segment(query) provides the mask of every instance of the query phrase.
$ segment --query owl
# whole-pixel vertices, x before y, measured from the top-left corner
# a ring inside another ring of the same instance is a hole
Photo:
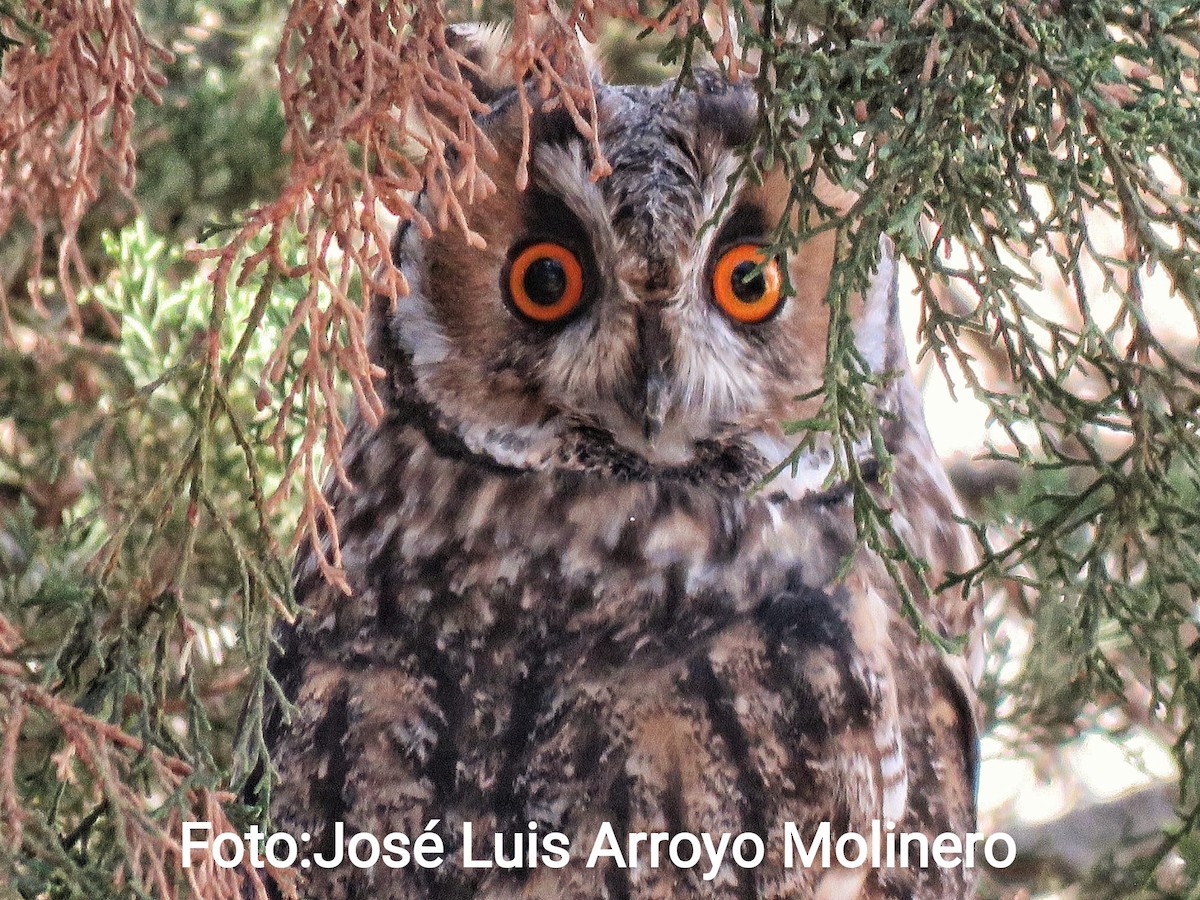
[[[294,577],[301,615],[283,630],[274,667],[293,713],[274,717],[268,738],[281,781],[272,798],[272,823],[327,857],[352,833],[437,835],[445,852],[438,865],[296,867],[302,895],[315,898],[645,900],[691,897],[950,900],[974,894],[971,869],[789,861],[787,836],[872,834],[872,826],[910,833],[963,835],[975,829],[976,708],[968,658],[943,652],[908,623],[894,578],[856,535],[850,487],[830,480],[833,452],[819,440],[765,487],[760,483],[796,446],[779,424],[813,415],[825,361],[835,236],[824,230],[784,257],[763,254],[793,188],[779,171],[737,179],[756,122],[753,92],[712,72],[698,72],[691,88],[595,85],[599,142],[612,173],[593,181],[589,145],[562,109],[533,113],[528,185],[517,188],[524,125],[515,87],[496,75],[494,43],[481,31],[457,33],[479,64],[480,126],[498,152],[483,164],[498,189],[468,210],[483,247],[452,228],[427,237],[402,223],[392,252],[412,291],[374,304],[369,336],[386,413],[378,424],[355,420],[342,459],[350,484],[329,484],[351,595],[324,583],[312,552],[301,551]],[[969,565],[972,551],[952,491],[931,445],[897,321],[897,263],[885,238],[869,289],[852,300],[853,340],[880,380],[875,392],[896,472],[889,488],[872,486],[901,537],[941,575]],[[756,865],[689,866],[628,851],[628,834],[757,834],[765,851]],[[950,591],[922,603],[929,628],[973,647],[976,604]],[[567,864],[535,848],[543,836],[563,835]],[[587,859],[602,832],[614,836],[621,852]],[[878,469],[867,441],[858,460],[866,473]]]

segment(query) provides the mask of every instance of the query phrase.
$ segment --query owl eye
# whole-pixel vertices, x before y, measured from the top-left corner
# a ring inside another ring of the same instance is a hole
[[[779,262],[775,257],[768,260],[760,246],[743,242],[722,253],[714,268],[712,278],[713,296],[719,307],[732,319],[739,323],[752,324],[765,321],[782,306],[782,280]]]
[[[550,242],[539,242],[525,248],[512,260],[507,277],[507,292],[512,305],[523,316],[538,323],[552,323],[562,321],[578,307],[583,295],[583,270],[577,255],[562,245]]]

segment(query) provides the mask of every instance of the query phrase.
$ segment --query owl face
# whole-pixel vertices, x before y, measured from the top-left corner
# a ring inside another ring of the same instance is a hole
[[[784,258],[764,255],[792,187],[777,171],[757,182],[737,176],[755,120],[753,92],[711,73],[701,73],[695,90],[597,85],[599,139],[612,174],[592,181],[587,144],[563,111],[535,115],[528,187],[516,188],[522,125],[514,91],[498,90],[481,125],[498,152],[484,163],[497,192],[469,208],[470,226],[487,244],[474,247],[458,229],[446,229],[425,240],[414,227],[401,229],[394,251],[412,292],[382,313],[381,333],[397,401],[420,409],[422,422],[445,443],[503,467],[615,471],[649,477],[686,473],[703,478],[713,467],[754,477],[789,451],[777,422],[812,414],[819,399],[796,400],[821,387],[830,310],[825,302],[835,250],[833,231],[824,231]],[[894,268],[885,247],[876,287],[854,304],[855,334],[864,355],[879,370],[895,365],[899,342],[894,313]],[[846,203],[847,197],[827,190],[827,203]]]

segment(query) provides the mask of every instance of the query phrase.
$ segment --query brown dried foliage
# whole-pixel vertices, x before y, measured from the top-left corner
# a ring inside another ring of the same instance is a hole
[[[14,48],[4,57],[0,91],[0,235],[22,218],[34,232],[27,293],[38,311],[45,309],[40,286],[45,238],[57,228],[57,274],[75,330],[79,328],[77,285],[87,282],[88,273],[75,238],[82,218],[97,197],[103,179],[127,193],[133,189],[136,160],[133,145],[134,100],[140,95],[161,103],[156,88],[166,84],[158,66],[170,60],[170,54],[149,39],[137,21],[134,0],[24,0],[23,15],[49,35],[45,54],[29,43]],[[6,333],[11,333],[8,301],[0,284],[0,309]]]

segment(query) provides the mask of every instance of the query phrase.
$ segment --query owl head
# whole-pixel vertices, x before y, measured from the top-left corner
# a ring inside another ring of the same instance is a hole
[[[698,72],[693,88],[614,86],[595,79],[598,140],[612,173],[594,181],[589,145],[564,110],[534,113],[527,186],[517,188],[524,122],[514,87],[487,77],[489,53],[479,52],[483,72],[476,89],[490,109],[478,122],[498,152],[482,163],[498,189],[468,209],[470,226],[486,243],[480,247],[456,228],[425,237],[414,227],[400,227],[392,251],[410,286],[409,295],[376,307],[375,353],[388,374],[385,397],[444,450],[510,469],[609,473],[638,478],[690,478],[745,483],[759,477],[792,449],[778,423],[811,415],[823,375],[830,310],[825,300],[835,252],[834,232],[823,231],[785,257],[767,258],[763,252],[784,212],[792,186],[778,170],[759,179],[737,178],[756,120],[753,90],[713,72]],[[872,287],[853,303],[854,331],[862,355],[878,372],[906,366],[895,311],[895,265],[885,240]],[[810,482],[820,484],[823,461],[813,458]],[[825,203],[848,201],[831,190]]]

